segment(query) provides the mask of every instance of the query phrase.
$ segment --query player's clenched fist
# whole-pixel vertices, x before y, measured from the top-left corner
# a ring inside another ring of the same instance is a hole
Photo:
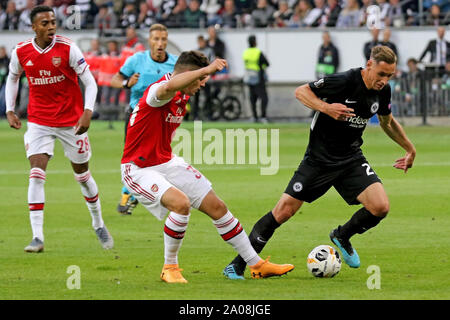
[[[209,72],[209,74],[212,74],[218,71],[220,71],[227,67],[228,67],[227,61],[224,59],[220,59],[218,58],[214,60],[207,68]]]
[[[85,110],[75,127],[75,135],[80,135],[88,131],[89,128],[92,115],[92,111],[88,110]]]
[[[10,111],[9,111],[6,113],[8,122],[11,128],[20,129],[21,127],[21,122],[20,120],[14,112]]]
[[[140,73],[134,73],[129,79],[127,82],[127,87],[130,88],[134,86],[138,81],[140,76]]]

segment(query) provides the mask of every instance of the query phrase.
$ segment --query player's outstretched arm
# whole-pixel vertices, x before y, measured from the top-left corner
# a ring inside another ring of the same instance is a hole
[[[223,70],[227,65],[227,61],[224,59],[216,59],[207,66],[196,70],[182,72],[174,75],[170,80],[163,85],[159,87],[156,93],[156,97],[160,100],[166,100],[170,99],[175,96],[176,92],[181,90],[187,87],[197,80],[207,81],[209,76],[215,72]]]
[[[312,109],[326,114],[336,120],[345,121],[349,118],[355,116],[353,109],[349,108],[343,104],[335,103],[330,104],[320,99],[311,89],[308,84],[306,84],[299,87],[295,90],[295,94],[296,98],[306,106]]]
[[[116,88],[124,88],[124,81],[127,80],[123,75],[118,72],[112,78],[110,84],[111,87]]]
[[[122,89],[120,88],[130,88],[134,86],[138,81],[140,76],[140,73],[135,73],[130,77],[127,79],[119,72],[112,77],[111,84],[110,82],[111,87]]]
[[[6,110],[6,114],[8,122],[11,128],[17,129],[21,129],[21,122],[17,115],[14,113],[15,108],[15,104],[18,92],[19,82],[20,76],[10,72],[7,78],[5,90]]]
[[[393,166],[398,169],[402,170],[406,173],[408,169],[412,167],[416,154],[416,150],[413,144],[406,135],[406,134],[402,127],[394,117],[390,113],[389,115],[383,116],[379,115],[380,125],[385,133],[394,141],[402,147],[406,151],[406,155],[396,160]]]
[[[84,111],[77,124],[75,128],[75,134],[80,135],[86,132],[89,128],[96,99],[97,93],[97,86],[94,78],[88,68],[83,73],[79,75],[80,79],[83,83],[85,87],[85,92],[84,96],[85,101],[84,106]]]

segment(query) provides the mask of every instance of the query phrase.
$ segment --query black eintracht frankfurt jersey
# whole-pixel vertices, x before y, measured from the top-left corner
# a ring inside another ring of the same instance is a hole
[[[355,159],[363,157],[360,147],[363,142],[362,135],[365,128],[371,117],[376,114],[383,115],[387,115],[391,113],[390,107],[391,91],[389,83],[381,91],[372,90],[368,90],[363,81],[361,73],[362,68],[355,68],[344,72],[331,75],[314,82],[309,83],[311,90],[320,98],[328,103],[338,103],[343,104],[353,109],[356,116],[350,118],[345,121],[338,121],[323,113],[317,111],[315,114],[311,124],[309,143],[305,155],[305,159],[322,165],[331,166],[345,165]]]

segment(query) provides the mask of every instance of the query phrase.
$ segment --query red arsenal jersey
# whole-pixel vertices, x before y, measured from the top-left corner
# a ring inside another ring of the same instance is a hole
[[[67,127],[76,125],[83,112],[83,100],[77,77],[80,74],[88,67],[79,48],[70,39],[60,36],[55,36],[51,44],[43,50],[35,43],[35,39],[31,39],[18,44],[12,53],[10,65],[10,71],[16,74],[21,74],[24,70],[28,80],[29,88],[28,121],[45,126],[56,127]]]
[[[169,161],[173,156],[171,146],[172,139],[175,134],[175,131],[180,125],[186,112],[186,105],[190,97],[178,91],[172,99],[165,101],[161,101],[156,98],[156,91],[159,86],[170,80],[170,74],[166,74],[159,80],[148,87],[134,109],[128,125],[123,157],[121,163],[127,163],[132,162],[140,167],[146,167],[158,165]]]
[[[84,53],[84,57],[86,62],[89,66],[89,68],[95,80],[98,81],[99,69],[101,60],[101,56],[100,52],[90,51]]]

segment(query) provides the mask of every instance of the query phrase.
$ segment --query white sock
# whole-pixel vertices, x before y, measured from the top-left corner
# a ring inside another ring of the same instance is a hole
[[[188,222],[191,215],[184,215],[178,214],[174,212],[170,212],[165,222],[164,231],[164,250],[165,264],[178,264],[178,253],[183,241],[184,235],[187,228]]]
[[[217,229],[222,238],[234,248],[249,266],[256,265],[261,259],[256,252],[252,246],[249,240],[247,235],[244,230],[237,218],[236,219],[229,210],[224,216],[217,220],[213,220],[213,223]]]
[[[29,178],[28,198],[30,217],[30,221],[33,235],[33,239],[38,238],[42,241],[44,241],[43,228],[44,213],[45,195],[44,185],[46,180],[46,175],[45,171],[39,168],[31,168]]]
[[[86,200],[86,204],[91,215],[92,219],[92,225],[95,230],[104,226],[104,222],[102,218],[101,207],[100,200],[98,194],[98,187],[89,170],[81,174],[74,174],[75,178],[81,186],[81,191]]]

